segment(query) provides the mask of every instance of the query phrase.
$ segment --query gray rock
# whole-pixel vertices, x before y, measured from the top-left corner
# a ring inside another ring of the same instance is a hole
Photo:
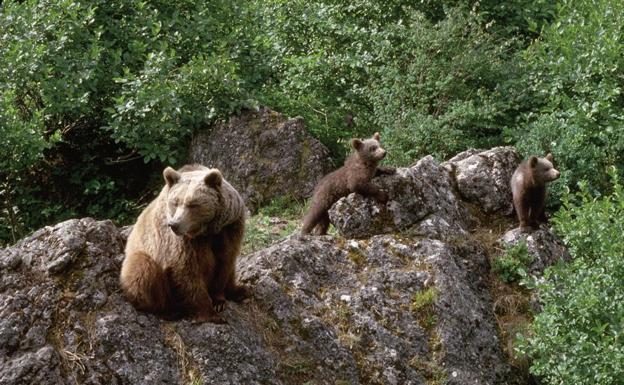
[[[175,384],[201,380],[205,384],[300,384],[310,381],[320,384],[425,384],[436,378],[452,384],[516,384],[499,346],[489,293],[482,279],[488,269],[482,251],[426,238],[409,238],[403,235],[377,235],[363,241],[294,235],[271,247],[239,259],[239,277],[253,287],[255,297],[242,304],[229,303],[224,315],[228,325],[196,324],[186,320],[170,322],[134,310],[122,297],[117,282],[124,245],[123,233],[110,222],[85,218],[47,227],[13,247],[2,250],[2,255],[15,254],[31,262],[3,268],[0,274],[0,384],[44,383],[125,384],[142,383]],[[69,233],[83,251],[53,274],[46,269],[50,256],[67,248]]]
[[[0,250],[0,384],[132,384],[136,383],[175,384],[200,381],[206,384],[406,384],[423,385],[427,383],[505,385],[522,384],[501,349],[488,282],[489,267],[483,246],[470,233],[475,222],[461,199],[467,199],[485,212],[504,211],[508,178],[514,167],[515,152],[504,147],[483,152],[475,150],[463,153],[442,165],[427,156],[411,167],[372,180],[390,195],[386,205],[354,193],[338,201],[330,211],[331,220],[343,237],[293,235],[279,243],[239,259],[238,277],[252,287],[255,297],[241,304],[229,303],[223,316],[227,325],[198,324],[185,320],[170,322],[135,310],[121,295],[117,281],[129,228],[118,229],[112,222],[79,218],[41,229],[14,246]],[[525,238],[530,252],[537,256],[530,270],[537,274],[556,261],[570,258],[561,242],[545,227],[528,235],[512,229],[499,242],[512,245]],[[265,109],[258,113],[261,119],[279,121],[280,117]],[[240,118],[241,127],[253,120]]]
[[[459,154],[442,164],[452,173],[458,190],[462,198],[467,201],[478,204],[486,213],[498,212],[508,214],[513,210],[511,190],[509,183],[512,175],[520,162],[520,156],[514,147],[496,147],[486,151],[472,149]]]
[[[525,243],[530,254],[535,258],[529,267],[529,272],[534,275],[541,275],[546,268],[560,262],[570,261],[571,257],[562,240],[556,235],[546,226],[542,225],[540,228],[529,233],[522,232],[519,228],[515,228],[505,233],[499,242],[505,248],[515,245],[521,242]]]
[[[54,385],[67,383],[61,375],[60,368],[60,360],[57,352],[51,345],[46,345],[34,351],[21,354],[5,363],[0,358],[0,384],[33,384]]]
[[[308,134],[302,118],[286,119],[280,114],[267,108],[262,108],[257,111],[245,111],[239,116],[232,117],[227,123],[220,123],[207,130],[198,132],[193,139],[190,150],[190,161],[212,167],[219,168],[228,180],[242,195],[247,205],[252,211],[273,199],[285,196],[300,200],[310,197],[316,184],[321,177],[330,171],[331,166],[328,150],[318,141]]]
[[[448,171],[434,160],[431,156],[427,156],[409,168],[398,168],[396,175],[386,175],[375,178],[373,182],[387,192],[390,199],[385,205],[374,200],[354,193],[338,201],[329,212],[331,221],[341,235],[347,238],[365,238],[377,234],[409,231],[411,235],[429,236],[435,238],[446,238],[465,235],[471,222],[471,217],[452,188],[452,181]]]
[[[392,235],[379,235],[367,240],[346,242],[328,237],[294,236],[278,244],[249,256],[241,262],[240,276],[255,287],[256,296],[263,299],[262,308],[285,334],[283,343],[290,352],[315,370],[310,373],[310,379],[323,383],[334,383],[342,379],[348,383],[401,384],[425,384],[433,378],[444,379],[453,384],[513,384],[514,380],[500,348],[489,294],[481,277],[487,269],[486,256],[473,250],[462,252],[440,241],[427,239],[409,239]]]

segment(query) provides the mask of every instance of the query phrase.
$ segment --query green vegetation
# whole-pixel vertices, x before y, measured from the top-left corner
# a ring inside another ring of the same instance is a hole
[[[161,1],[141,2],[122,0],[104,1],[32,0],[28,1],[5,1],[0,8],[0,141],[5,149],[0,160],[0,193],[1,199],[0,240],[12,242],[35,228],[73,216],[84,215],[113,218],[121,222],[132,221],[138,208],[131,202],[137,202],[151,186],[149,175],[158,176],[163,165],[184,163],[186,143],[194,128],[249,105],[249,90],[257,88],[268,64],[251,30],[256,26],[250,9],[241,8],[229,1],[194,2],[190,1]]]
[[[124,0],[82,2],[78,0],[9,1],[0,5],[0,142],[6,147],[0,159],[0,243],[11,243],[38,227],[74,216],[110,217],[120,223],[130,223],[161,183],[160,172],[164,166],[184,164],[188,142],[193,132],[244,108],[265,104],[290,116],[303,115],[310,132],[328,146],[338,162],[345,156],[347,138],[382,132],[390,164],[408,165],[428,153],[443,159],[469,147],[516,144],[524,155],[553,152],[563,177],[552,187],[551,202],[555,207],[565,187],[575,189],[578,181],[587,180],[594,192],[609,192],[606,165],[624,166],[624,145],[622,83],[624,5],[616,0],[547,2],[543,0],[483,1],[452,0],[415,2],[402,0],[308,1],[190,2],[185,0],[140,2]]]
[[[526,277],[528,273],[528,268],[535,258],[529,253],[525,240],[518,243],[518,244],[508,247],[504,254],[496,259],[492,267],[495,272],[499,275],[501,280],[507,283],[517,282]]]
[[[614,0],[409,1],[405,0],[301,1],[266,0],[197,2],[185,0],[139,2],[126,0],[9,0],[0,3],[0,217],[0,245],[10,244],[39,227],[75,216],[111,218],[123,225],[131,222],[162,184],[161,172],[165,165],[181,166],[192,133],[245,108],[267,105],[289,116],[302,115],[310,132],[328,146],[337,162],[345,156],[347,139],[380,131],[389,154],[387,162],[407,166],[428,153],[442,159],[468,148],[513,144],[525,155],[553,153],[562,178],[552,184],[549,207],[563,206],[552,221],[574,255],[574,263],[549,269],[537,289],[544,306],[521,349],[533,359],[532,371],[550,384],[621,384],[623,369],[624,269],[624,193],[618,179],[624,172],[624,1]],[[249,221],[244,253],[259,249],[295,231],[305,209],[285,198],[260,209]],[[524,244],[511,249],[493,265],[505,283],[522,278],[531,260]],[[414,297],[412,310],[424,313],[425,326],[436,322],[425,313],[435,299],[435,291],[426,290]]]
[[[556,229],[564,238],[574,259],[572,263],[554,267],[546,271],[543,283],[538,284],[538,293],[543,307],[542,312],[536,315],[532,328],[532,335],[521,341],[520,351],[533,358],[531,372],[543,377],[546,384],[593,384],[602,385],[621,384],[624,371],[624,331],[622,323],[624,319],[624,251],[624,188],[617,180],[614,169],[611,173],[614,179],[613,194],[593,199],[587,186],[583,186],[579,194],[564,196],[564,207],[553,220]]]
[[[301,204],[287,197],[273,200],[270,204],[259,209],[258,213],[250,217],[247,222],[242,254],[247,254],[262,249],[279,240],[295,232],[301,222],[301,218],[305,211],[305,207]]]
[[[552,151],[558,169],[562,172],[561,177],[551,188],[551,201],[558,202],[566,187],[575,188],[578,181],[588,181],[593,193],[604,192],[609,189],[608,166],[615,165],[621,174],[624,169],[624,99],[621,94],[624,86],[624,78],[620,75],[624,70],[624,2],[607,0],[587,1],[565,0],[558,8],[557,21],[545,28],[539,41],[534,44],[524,53],[526,72],[524,76],[524,87],[528,87],[534,107],[523,115],[523,123],[507,132],[522,154],[544,154]]]
[[[429,306],[433,305],[437,297],[437,291],[435,287],[431,287],[424,290],[418,292],[413,296],[412,301],[410,305],[410,310],[413,312],[417,312],[422,309]]]

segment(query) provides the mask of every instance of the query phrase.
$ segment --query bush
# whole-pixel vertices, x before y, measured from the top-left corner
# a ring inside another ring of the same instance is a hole
[[[140,2],[125,0],[83,2],[73,0],[5,1],[0,8],[0,140],[11,149],[0,160],[2,212],[0,218],[0,242],[5,242],[39,226],[75,215],[89,215],[123,220],[133,215],[134,201],[143,194],[153,172],[161,170],[163,164],[180,164],[186,160],[186,144],[192,131],[253,103],[249,94],[264,81],[270,71],[265,56],[263,35],[258,32],[253,9],[239,6],[229,1],[194,2],[185,0]]]
[[[456,8],[449,11],[446,19],[434,24],[416,12],[409,14],[405,21],[388,27],[388,34],[402,37],[397,43],[391,44],[386,40],[379,41],[377,50],[384,53],[383,64],[372,70],[376,77],[367,92],[370,96],[370,104],[374,106],[373,120],[377,126],[383,127],[390,161],[402,165],[408,165],[424,155],[431,154],[443,160],[469,147],[484,148],[502,143],[502,128],[513,122],[514,113],[505,90],[507,79],[515,77],[513,56],[509,53],[520,48],[514,40],[502,40],[484,30],[477,15],[461,8]]]
[[[535,35],[537,29],[552,17],[553,4],[542,0],[508,2],[503,6],[498,2],[446,1],[358,0],[346,2],[329,0],[306,2],[265,1],[262,10],[270,43],[278,56],[272,60],[277,72],[276,78],[263,89],[262,101],[289,115],[303,115],[309,130],[337,155],[342,153],[343,147],[338,143],[354,136],[368,136],[377,131],[384,131],[389,149],[390,161],[405,165],[430,152],[443,158],[469,146],[488,146],[500,143],[502,129],[513,122],[524,104],[519,102],[525,85],[517,82],[517,90],[507,84],[508,80],[518,78],[515,52],[522,48],[526,37]]]
[[[565,196],[564,207],[553,219],[554,227],[563,237],[574,259],[571,264],[553,267],[545,272],[544,281],[537,287],[543,310],[535,318],[532,328],[533,335],[522,342],[519,350],[533,357],[532,372],[541,377],[549,384],[588,384],[609,385],[621,384],[624,371],[624,331],[622,323],[624,319],[624,242],[624,189],[614,175],[613,194],[593,199],[586,186],[575,196]]]
[[[494,261],[493,270],[500,275],[501,280],[507,283],[516,282],[528,276],[526,271],[535,258],[529,253],[526,242],[522,241],[517,244],[509,247],[508,247],[505,253]]]
[[[620,75],[624,70],[624,34],[621,29],[624,24],[624,2],[609,0],[590,1],[563,0],[558,8],[557,21],[545,28],[540,39],[526,53],[526,82],[529,93],[535,97],[535,108],[523,116],[526,123],[509,132],[512,141],[517,141],[518,150],[527,155],[544,155],[551,151],[562,174],[560,180],[552,186],[551,203],[558,201],[566,187],[574,188],[579,180],[586,180],[594,193],[608,191],[607,165],[615,165],[620,170],[624,170],[624,99],[621,94],[624,86],[624,78]]]

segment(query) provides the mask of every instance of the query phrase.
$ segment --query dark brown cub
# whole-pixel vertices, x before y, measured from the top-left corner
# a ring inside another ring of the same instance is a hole
[[[396,170],[392,167],[378,167],[378,163],[385,157],[386,152],[379,144],[380,137],[379,133],[375,133],[371,139],[362,140],[358,139],[351,139],[351,145],[356,152],[349,156],[342,167],[322,178],[315,189],[310,207],[303,221],[302,234],[308,234],[315,230],[316,234],[322,235],[326,234],[330,224],[328,212],[332,205],[341,198],[353,192],[366,196],[370,196],[384,203],[388,200],[387,194],[371,183],[372,177],[382,174],[393,174]]]
[[[544,222],[546,219],[544,211],[547,190],[546,189],[546,183],[556,180],[561,173],[553,167],[553,157],[550,153],[544,158],[539,158],[535,156],[531,156],[528,161],[522,162],[513,174],[510,182],[513,198],[514,207],[520,223],[520,227],[522,231],[528,231],[539,228],[539,222]]]

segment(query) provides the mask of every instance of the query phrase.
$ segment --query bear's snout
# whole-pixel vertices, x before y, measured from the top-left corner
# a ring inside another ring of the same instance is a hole
[[[180,227],[180,222],[168,221],[168,225],[174,233],[175,234],[179,236],[180,234],[181,236]]]

